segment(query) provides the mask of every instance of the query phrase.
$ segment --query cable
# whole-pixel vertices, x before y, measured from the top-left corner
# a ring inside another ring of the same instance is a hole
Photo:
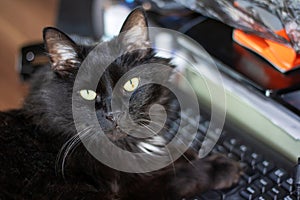
[[[187,23],[178,29],[179,32],[184,33],[185,33],[198,24],[201,23],[207,19],[208,18],[204,16],[200,16],[198,17],[197,17],[191,20]]]
[[[295,168],[295,193],[297,197],[297,200],[300,200],[300,156],[298,159],[298,163]]]

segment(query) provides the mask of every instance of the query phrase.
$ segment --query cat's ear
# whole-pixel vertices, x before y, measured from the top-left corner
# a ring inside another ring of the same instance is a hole
[[[142,49],[146,49],[150,48],[149,33],[147,20],[143,9],[141,8],[137,8],[131,12],[126,19],[121,29],[119,37],[121,38],[121,42],[124,47],[125,47],[127,51]]]
[[[46,47],[46,49],[50,57],[51,65],[52,69],[62,75],[64,75],[70,73],[75,69],[78,68],[79,64],[82,61],[79,57],[79,48],[72,39],[70,39],[67,35],[55,28],[49,27],[48,27],[43,30],[43,35],[44,43]]]

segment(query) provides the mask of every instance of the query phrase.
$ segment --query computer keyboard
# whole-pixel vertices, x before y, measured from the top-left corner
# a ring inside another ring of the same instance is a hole
[[[292,200],[297,199],[295,192],[293,174],[294,167],[296,163],[293,163],[278,152],[249,134],[237,128],[232,124],[228,125],[228,122],[221,134],[220,138],[210,154],[221,153],[232,159],[242,162],[245,167],[244,172],[238,184],[237,184],[230,188],[221,190],[212,190],[207,192],[200,196],[196,196],[188,200],[222,200],[220,199],[237,200],[243,199],[250,200]],[[195,116],[191,110],[187,110],[181,115],[181,119],[187,122],[186,127],[199,122],[199,126],[197,134],[192,144],[192,147],[199,150],[205,137],[209,124],[209,116]],[[271,138],[273,133],[265,133],[270,135]],[[210,137],[214,137],[210,132]]]

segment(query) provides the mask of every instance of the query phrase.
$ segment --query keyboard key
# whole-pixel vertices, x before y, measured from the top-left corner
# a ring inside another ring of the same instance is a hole
[[[275,170],[269,174],[269,177],[278,184],[280,183],[288,177],[288,175],[286,171],[282,169],[277,169]]]
[[[248,146],[244,145],[239,145],[241,146],[235,146],[232,150],[232,152],[238,156],[242,161],[245,159],[245,155],[248,153],[250,153],[250,148]]]
[[[264,193],[273,187],[273,183],[270,179],[266,177],[261,177],[263,178],[258,179],[254,182],[255,186],[260,189],[261,192]]]
[[[197,131],[196,138],[197,140],[203,142],[203,141],[205,137],[204,135],[198,132]]]
[[[251,183],[260,176],[258,172],[249,167],[244,171],[244,174],[242,176],[243,178],[248,184]]]
[[[294,196],[290,195],[283,197],[283,200],[296,200],[298,199]]]
[[[228,140],[225,140],[223,144],[225,148],[231,152],[235,146],[237,146],[239,144],[238,140],[234,139],[236,138],[232,138]]]
[[[259,171],[264,175],[265,175],[271,171],[273,169],[274,169],[275,166],[274,163],[266,160],[263,161],[257,164],[257,166],[256,166]]]
[[[288,191],[288,192],[292,192],[294,189],[294,182],[293,178],[290,178],[286,179],[286,180],[282,182],[282,187]]]
[[[227,156],[229,158],[236,161],[239,161],[241,159],[239,157],[232,153],[228,153]]]
[[[172,122],[171,122],[169,130],[169,134],[171,137],[175,137],[174,136],[177,132],[179,127],[180,121],[181,120],[177,120]]]
[[[227,149],[220,145],[216,145],[214,148],[214,152],[215,151],[222,154],[226,155],[228,153]]]
[[[275,200],[278,200],[283,198],[283,197],[287,195],[287,193],[283,188],[276,186],[277,187],[273,187],[269,192],[268,190],[268,194]]]
[[[204,122],[200,124],[199,123],[198,130],[198,131],[202,133],[203,134],[205,134],[208,128],[209,122],[210,121],[206,121]]]
[[[240,191],[240,190],[246,186],[246,183],[242,178],[238,183],[229,188],[223,189],[219,191],[222,195],[222,199],[226,199],[228,198],[230,199],[232,195],[234,195]]]
[[[247,163],[253,167],[254,166],[258,163],[262,161],[263,160],[263,156],[259,154],[252,152],[254,153],[248,154],[246,155],[245,160]]]
[[[242,190],[240,193],[241,196],[248,200],[252,200],[253,199],[260,194],[259,190],[255,187],[253,186],[249,186],[244,189],[246,190]]]
[[[259,195],[259,196],[254,199],[256,200],[273,200],[269,195],[265,194],[261,195]]]

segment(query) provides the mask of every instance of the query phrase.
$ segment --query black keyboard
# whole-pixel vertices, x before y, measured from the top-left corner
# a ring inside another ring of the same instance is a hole
[[[244,173],[240,179],[239,183],[228,189],[218,190],[212,190],[207,192],[200,196],[196,196],[188,200],[219,200],[223,199],[234,200],[286,200],[292,200],[296,199],[293,176],[292,176],[295,163],[293,163],[275,150],[263,143],[259,140],[243,131],[239,130],[232,125],[225,125],[225,127],[221,134],[221,136],[210,154],[219,153],[223,154],[232,159],[242,162],[245,167]],[[201,142],[205,137],[209,124],[209,116],[195,116],[192,111],[186,111],[182,116],[182,120],[187,122],[186,126],[200,122],[197,135],[191,146],[197,150],[202,146]],[[215,130],[216,133],[220,130]]]

